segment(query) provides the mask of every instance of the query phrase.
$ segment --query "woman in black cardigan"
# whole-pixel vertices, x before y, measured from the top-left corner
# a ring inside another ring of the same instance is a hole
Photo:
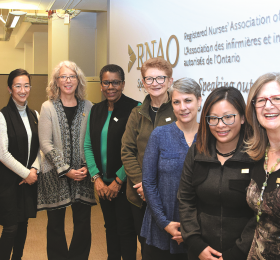
[[[134,228],[133,219],[129,203],[126,197],[126,174],[121,159],[121,139],[124,132],[127,121],[132,109],[139,104],[138,102],[121,94],[125,86],[123,69],[117,65],[111,64],[103,67],[100,73],[101,90],[106,99],[103,101],[93,106],[89,115],[86,135],[84,145],[85,155],[89,172],[91,174],[94,185],[100,199],[100,203],[103,213],[105,223],[107,244],[108,260],[122,260],[131,260],[136,259],[136,252],[137,248],[136,235]]]
[[[8,90],[11,96],[7,106],[2,109],[0,115],[0,189],[0,223],[3,227],[3,230],[0,241],[0,256],[1,260],[9,260],[12,249],[13,251],[12,260],[20,260],[22,256],[27,232],[27,219],[36,217],[37,205],[36,197],[37,191],[37,186],[35,183],[37,180],[37,172],[40,166],[39,161],[38,118],[38,113],[28,108],[27,103],[27,99],[30,93],[30,76],[27,71],[20,69],[16,69],[9,74],[8,81]]]

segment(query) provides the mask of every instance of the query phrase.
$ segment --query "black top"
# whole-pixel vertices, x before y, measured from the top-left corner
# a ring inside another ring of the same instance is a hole
[[[156,114],[159,108],[155,107],[152,107],[150,104],[149,109],[149,114],[153,124],[154,125]]]
[[[69,127],[71,127],[72,123],[75,113],[75,112],[77,108],[77,106],[71,107],[67,107],[63,106],[63,108],[67,118]]]
[[[22,181],[21,177],[9,169],[0,161],[0,225],[11,225],[15,224],[19,221],[23,221],[30,217],[36,217],[37,207],[37,184],[30,185],[26,184],[18,185]],[[38,128],[38,120],[35,112],[26,106],[26,111],[32,133],[29,161],[28,162],[28,136],[23,122],[14,101],[10,98],[8,105],[1,110],[1,111],[5,118],[7,126],[7,132],[9,141],[8,150],[16,160],[25,166],[28,163],[27,167],[29,170],[36,159],[39,147]]]
[[[122,94],[121,98],[114,104],[114,109],[111,116],[108,129],[107,144],[107,169],[106,174],[107,178],[116,178],[116,172],[122,167],[121,154],[121,141],[126,125],[129,116],[133,108],[137,106],[139,102],[132,99]],[[92,107],[90,117],[90,134],[93,152],[96,164],[100,172],[98,173],[102,175],[102,168],[100,147],[101,141],[101,132],[106,121],[108,114],[108,102],[109,101],[105,100],[97,104]]]

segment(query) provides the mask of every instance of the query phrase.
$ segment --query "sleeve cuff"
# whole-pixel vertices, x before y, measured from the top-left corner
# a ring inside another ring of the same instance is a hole
[[[71,167],[69,167],[69,168],[59,173],[58,178],[59,176],[59,178],[64,176],[66,174],[71,170]]]
[[[19,175],[21,178],[25,179],[29,176],[30,172],[30,171],[31,170],[27,169]]]
[[[120,180],[124,182],[125,182],[127,177],[126,176],[125,169],[124,171],[124,166],[123,166],[116,172],[117,178],[118,176]]]
[[[195,254],[198,257],[203,250],[209,245],[207,244],[203,241],[199,235],[194,235],[192,236],[191,236],[185,241],[187,245],[188,250],[192,251],[194,255]]]

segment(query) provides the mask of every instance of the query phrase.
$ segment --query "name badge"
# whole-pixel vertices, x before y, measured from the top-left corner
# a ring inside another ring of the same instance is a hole
[[[249,169],[242,169],[241,172],[241,174],[248,174],[249,173]]]
[[[113,120],[116,122],[118,122],[118,120],[115,116]]]
[[[277,178],[276,183],[279,184],[280,184],[280,178]]]
[[[169,117],[165,119],[167,123],[168,122],[171,121],[171,118]]]

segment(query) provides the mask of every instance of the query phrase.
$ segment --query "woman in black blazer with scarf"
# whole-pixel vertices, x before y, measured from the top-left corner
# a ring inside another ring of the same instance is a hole
[[[20,69],[16,69],[9,74],[8,81],[8,90],[11,96],[7,106],[2,109],[0,115],[0,133],[1,137],[0,142],[0,223],[3,227],[3,231],[0,240],[0,259],[5,260],[10,259],[11,251],[13,250],[12,260],[20,260],[22,256],[27,232],[27,226],[28,218],[32,218],[36,217],[37,205],[36,197],[37,191],[37,172],[40,166],[39,162],[40,160],[38,132],[38,113],[30,109],[27,105],[27,99],[30,93],[31,86],[30,83],[30,76],[27,71]]]

